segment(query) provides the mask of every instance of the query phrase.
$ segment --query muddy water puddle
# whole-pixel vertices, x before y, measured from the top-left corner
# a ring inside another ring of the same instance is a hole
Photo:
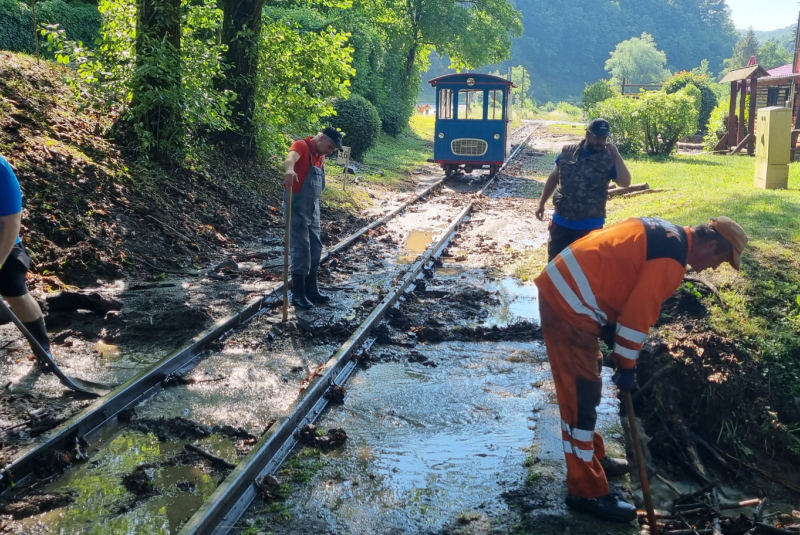
[[[357,374],[348,385],[349,394],[344,406],[331,409],[318,423],[320,429],[344,428],[350,437],[343,448],[322,457],[325,464],[308,485],[297,489],[287,501],[290,520],[276,524],[274,518],[263,518],[273,533],[305,533],[316,528],[322,532],[363,534],[386,533],[415,533],[439,528],[456,521],[463,512],[478,510],[495,517],[509,510],[500,495],[508,486],[523,479],[527,470],[522,466],[534,436],[530,408],[547,402],[542,391],[535,387],[548,376],[546,357],[539,343],[475,343],[452,342],[431,346],[418,346],[411,359],[436,363],[436,368],[407,362],[381,363]]]
[[[162,442],[152,433],[123,430],[107,437],[108,441],[89,462],[77,465],[63,477],[42,489],[50,493],[71,493],[74,499],[73,503],[18,522],[14,527],[15,532],[29,534],[59,534],[104,535],[113,533],[160,534],[176,533],[179,528],[215,489],[220,479],[197,466],[169,460],[181,454],[189,441]],[[136,495],[122,482],[126,476],[143,464],[152,464],[149,486],[153,492]],[[225,458],[235,458],[235,451],[230,439],[217,435],[200,438],[199,443],[207,450]]]
[[[500,304],[496,306],[488,307],[489,315],[484,325],[488,327],[494,326],[506,327],[521,320],[525,320],[540,324],[538,296],[538,288],[532,284],[525,284],[514,278],[505,278],[498,282],[489,284],[487,289],[495,292]]]
[[[405,242],[405,249],[398,258],[399,263],[412,263],[418,256],[424,252],[439,233],[431,229],[418,230],[414,229],[409,232]]]
[[[182,452],[187,440],[138,432],[137,421],[153,422],[160,418],[193,421],[200,425],[240,428],[256,437],[276,418],[287,415],[302,395],[307,382],[318,375],[340,344],[369,312],[383,290],[397,274],[398,258],[403,250],[393,236],[411,235],[411,230],[423,228],[422,234],[414,234],[411,246],[421,253],[447,223],[448,207],[436,203],[427,210],[411,211],[341,257],[342,264],[349,269],[346,285],[329,292],[332,298],[330,305],[295,314],[289,324],[276,323],[273,312],[259,317],[221,343],[194,367],[137,408],[132,425],[112,437],[105,437],[90,448],[88,463],[74,464],[72,469],[51,483],[48,492],[75,492],[72,504],[25,519],[23,532],[41,533],[174,533],[182,522],[194,513],[218,483],[217,475],[205,473],[195,466],[179,464],[163,466],[165,459]],[[152,484],[160,490],[156,495],[131,503],[133,497],[122,483],[122,477],[144,463],[155,463]],[[91,343],[92,359],[104,362],[106,366],[128,366],[136,360],[126,349],[101,339]],[[216,447],[204,435],[200,442],[211,453],[234,463],[249,449],[237,442],[237,449]]]

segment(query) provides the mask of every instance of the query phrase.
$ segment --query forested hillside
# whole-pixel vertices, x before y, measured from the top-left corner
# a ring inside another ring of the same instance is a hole
[[[769,31],[754,31],[755,35],[761,44],[769,41],[774,41],[783,46],[789,52],[793,52],[794,48],[796,25],[794,23],[785,27]],[[747,33],[748,29],[740,29],[739,32],[743,36]]]
[[[730,56],[732,48],[739,36],[731,21],[724,0],[684,0],[676,2],[666,2],[662,0],[630,0],[587,2],[573,2],[569,0],[517,0],[516,7],[523,13],[524,36],[514,42],[512,49],[512,64],[523,64],[531,73],[533,85],[533,95],[537,102],[556,101],[576,97],[584,87],[584,83],[608,76],[603,66],[618,43],[646,32],[653,36],[659,50],[663,50],[667,56],[667,66],[671,71],[690,70],[698,66],[702,59],[708,59],[713,73],[722,69],[722,60]]]

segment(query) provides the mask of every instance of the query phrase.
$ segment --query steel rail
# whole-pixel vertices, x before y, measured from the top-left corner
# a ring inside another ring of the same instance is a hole
[[[0,497],[10,488],[21,486],[37,469],[47,465],[57,451],[68,448],[78,438],[92,434],[113,420],[119,412],[132,407],[152,397],[163,387],[163,382],[171,375],[186,367],[199,358],[209,343],[222,338],[280,302],[278,294],[283,288],[282,283],[271,288],[266,295],[257,298],[240,311],[217,322],[207,330],[194,337],[188,345],[167,355],[151,367],[144,370],[102,398],[73,416],[50,432],[44,442],[26,449],[13,461],[0,470]],[[446,178],[442,178],[382,217],[361,228],[324,252],[323,261],[344,250],[369,231],[386,223],[442,185]],[[517,148],[501,169],[515,156],[532,135],[533,130]],[[462,220],[472,208],[471,202],[463,214],[456,221]],[[494,182],[493,178],[478,191],[482,193]],[[438,255],[445,246],[429,248]],[[340,380],[345,381],[352,371],[352,366]],[[389,293],[396,299],[400,294]],[[264,438],[270,438],[273,434],[267,434]],[[310,390],[305,399],[312,395]]]
[[[442,252],[472,211],[474,203],[470,202],[458,215],[437,241],[422,254],[409,269],[395,288],[387,294],[361,325],[329,360],[324,367],[326,371],[307,391],[290,415],[284,418],[277,430],[262,437],[252,450],[236,467],[184,526],[178,535],[226,535],[234,526],[259,493],[257,481],[266,475],[276,472],[298,442],[297,433],[300,428],[315,421],[329,403],[324,394],[332,386],[345,384],[355,370],[359,351],[363,352],[372,344],[371,331],[394,305],[402,294],[409,289],[427,265]],[[511,160],[528,141],[540,125],[537,125],[519,145],[503,167]],[[479,190],[478,195],[483,195],[494,181],[494,177]]]
[[[280,302],[279,294],[284,286],[280,283],[272,288],[264,295],[255,299],[238,312],[217,322],[211,327],[197,336],[184,348],[174,351],[73,416],[50,432],[44,442],[26,449],[19,456],[0,471],[0,492],[22,484],[34,471],[46,465],[57,451],[67,449],[76,439],[93,433],[114,419],[118,413],[152,397],[161,389],[163,381],[200,357],[206,345],[224,336]],[[358,230],[325,251],[321,261],[325,261],[344,250],[369,231],[389,221],[411,205],[422,199],[443,183],[446,178],[442,178],[387,214]]]
[[[532,130],[526,137],[517,147],[503,164],[498,171],[498,173],[504,169],[516,156],[522,148],[522,147],[526,145],[529,140],[533,135],[544,123],[540,122],[537,124],[535,124]]]
[[[303,426],[314,421],[328,404],[324,394],[330,386],[344,384],[354,371],[356,364],[354,357],[368,338],[373,328],[379,323],[400,297],[414,282],[428,263],[444,249],[472,210],[474,203],[469,203],[459,214],[434,245],[427,249],[406,272],[397,286],[390,291],[355,332],[326,363],[324,376],[316,380],[296,407],[275,432],[264,436],[191,518],[178,535],[226,534],[246,510],[258,493],[257,480],[265,475],[276,471],[297,443],[296,432]]]

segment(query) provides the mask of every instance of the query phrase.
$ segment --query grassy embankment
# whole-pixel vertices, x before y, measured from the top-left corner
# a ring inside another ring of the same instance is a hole
[[[770,373],[790,397],[800,395],[800,285],[800,185],[800,164],[790,165],[789,189],[785,190],[764,190],[753,187],[754,159],[742,156],[734,157],[703,154],[662,158],[638,157],[627,160],[635,183],[648,182],[651,188],[673,188],[669,191],[626,198],[612,198],[608,204],[608,223],[612,224],[630,217],[651,216],[663,218],[682,225],[701,223],[714,216],[726,215],[739,222],[751,238],[744,254],[741,271],[737,272],[725,264],[716,272],[705,272],[704,276],[716,284],[729,306],[725,311],[710,299],[706,301],[710,314],[707,321],[708,328],[735,342],[742,350],[764,366],[764,373]],[[524,280],[533,279],[544,266],[546,252],[541,248],[515,267],[516,274]]]
[[[121,276],[126,269],[148,264],[196,267],[221,256],[231,240],[263,238],[265,229],[279,229],[281,198],[280,164],[285,154],[263,155],[256,164],[251,160],[242,160],[212,144],[187,144],[185,156],[173,165],[164,165],[139,157],[127,144],[129,140],[114,140],[109,130],[115,117],[86,108],[63,78],[71,71],[46,59],[38,63],[31,56],[0,51],[0,153],[13,164],[25,195],[24,241],[40,274],[55,275],[71,284]],[[410,171],[430,158],[433,117],[414,117],[411,129],[396,138],[385,136],[367,158],[363,179],[383,183],[390,188],[411,186]],[[342,192],[334,177],[324,199],[331,210],[325,220],[332,221],[357,213],[370,201],[361,187]],[[332,162],[328,172],[342,169]]]

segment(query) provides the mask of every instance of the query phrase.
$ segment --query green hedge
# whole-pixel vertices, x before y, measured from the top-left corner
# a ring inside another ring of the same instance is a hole
[[[62,0],[50,0],[36,3],[37,11],[37,24],[60,24],[69,39],[83,42],[85,46],[93,46],[95,38],[99,37],[100,21],[100,15],[96,5],[77,2],[66,2]],[[0,49],[35,54],[35,44],[33,32],[32,15],[30,4],[13,0],[0,0]],[[40,44],[40,49],[42,53],[46,52]]]
[[[716,95],[710,86],[708,78],[704,75],[699,75],[691,72],[683,71],[685,72],[677,73],[664,84],[663,89],[667,94],[675,93],[690,84],[692,84],[700,90],[701,96],[697,129],[698,133],[704,133],[712,111],[718,105],[718,100]]]
[[[351,147],[351,159],[361,161],[366,152],[376,144],[381,128],[381,119],[375,106],[358,94],[352,93],[348,99],[335,99],[333,106],[338,115],[327,118],[328,123],[344,133],[343,145]]]

